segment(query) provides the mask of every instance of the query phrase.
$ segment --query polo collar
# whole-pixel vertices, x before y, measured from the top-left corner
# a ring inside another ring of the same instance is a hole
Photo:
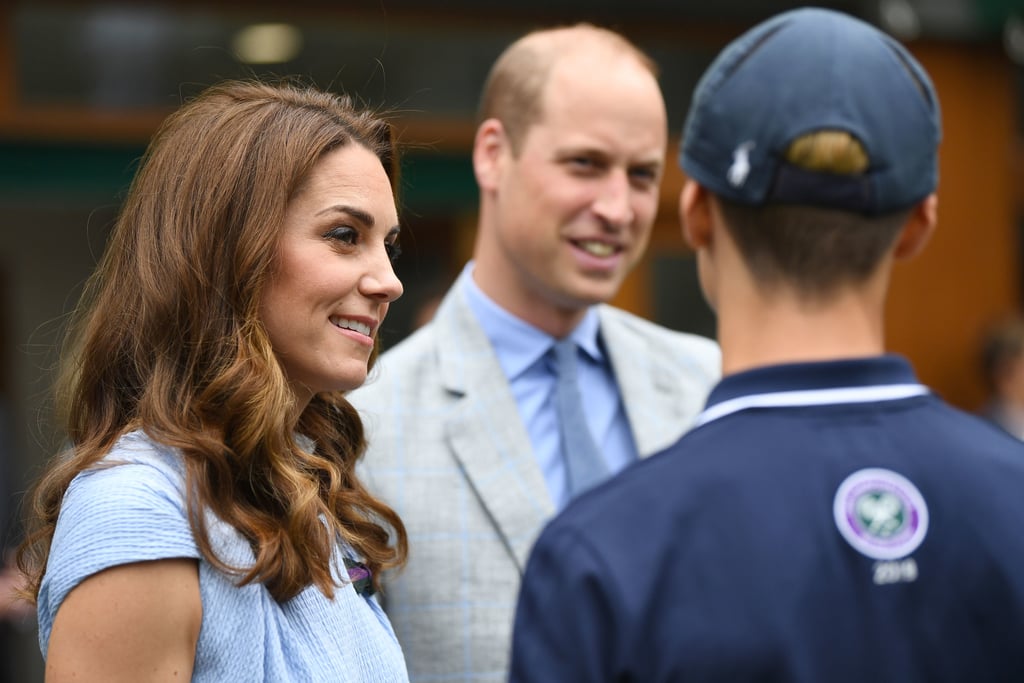
[[[805,363],[782,364],[749,370],[724,377],[710,394],[704,410],[697,418],[694,428],[733,413],[752,408],[772,408],[873,402],[902,399],[929,394],[930,390],[918,381],[908,361],[897,355],[889,354],[876,357]]]

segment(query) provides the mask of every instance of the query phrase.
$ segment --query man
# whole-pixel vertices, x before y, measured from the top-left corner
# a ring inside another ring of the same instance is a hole
[[[1015,316],[1000,321],[987,330],[981,349],[981,362],[983,374],[989,394],[989,399],[980,412],[981,416],[1019,439],[1024,439],[1024,319]]]
[[[527,553],[542,525],[578,490],[674,442],[693,421],[718,374],[719,352],[710,340],[667,330],[605,305],[645,251],[657,207],[667,141],[666,110],[651,62],[621,36],[593,26],[583,25],[531,33],[512,44],[495,63],[485,88],[472,160],[480,190],[479,223],[474,255],[428,325],[382,357],[378,375],[350,397],[364,418],[370,450],[363,462],[370,487],[400,513],[409,533],[410,561],[403,573],[386,579],[383,601],[402,643],[413,681],[500,681],[506,677],[516,594]],[[589,438],[597,472],[581,473],[564,456],[584,453],[583,447],[563,448],[558,428],[583,417],[590,423],[571,430],[566,439]],[[578,366],[577,381],[568,388],[554,378],[551,350],[557,339],[580,345],[561,358]],[[583,410],[563,419],[555,407],[573,394],[583,397]]]
[[[696,427],[675,445],[578,499],[543,531],[524,576],[515,625],[511,681],[705,682],[1024,681],[1024,536],[1019,532],[1024,513],[1024,445],[944,403],[918,382],[907,360],[883,352],[883,308],[892,263],[920,251],[935,226],[939,114],[937,97],[925,72],[902,46],[867,24],[837,12],[804,8],[771,18],[727,46],[699,82],[683,136],[682,165],[689,178],[680,198],[685,237],[697,252],[701,286],[717,313],[724,377],[712,392]]]

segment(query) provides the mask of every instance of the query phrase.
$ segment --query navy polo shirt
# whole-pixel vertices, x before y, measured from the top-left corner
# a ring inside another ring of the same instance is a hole
[[[727,376],[713,391],[697,427],[664,452],[639,463],[575,501],[545,528],[534,549],[522,583],[513,642],[512,681],[707,682],[1024,681],[1024,445],[975,417],[948,406],[918,382],[906,361],[894,355],[876,358],[773,366]]]

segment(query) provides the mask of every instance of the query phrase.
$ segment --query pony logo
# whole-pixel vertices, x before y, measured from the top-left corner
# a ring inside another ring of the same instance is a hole
[[[756,145],[753,141],[748,141],[739,145],[733,152],[733,160],[727,172],[727,179],[731,185],[738,188],[744,184],[749,174],[751,167],[749,157],[750,151],[754,149]]]

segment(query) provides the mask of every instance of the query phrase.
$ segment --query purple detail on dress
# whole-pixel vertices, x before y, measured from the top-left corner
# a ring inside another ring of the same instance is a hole
[[[372,581],[372,572],[363,564],[345,556],[344,563],[350,580],[356,592],[363,597],[370,597],[376,592]]]

